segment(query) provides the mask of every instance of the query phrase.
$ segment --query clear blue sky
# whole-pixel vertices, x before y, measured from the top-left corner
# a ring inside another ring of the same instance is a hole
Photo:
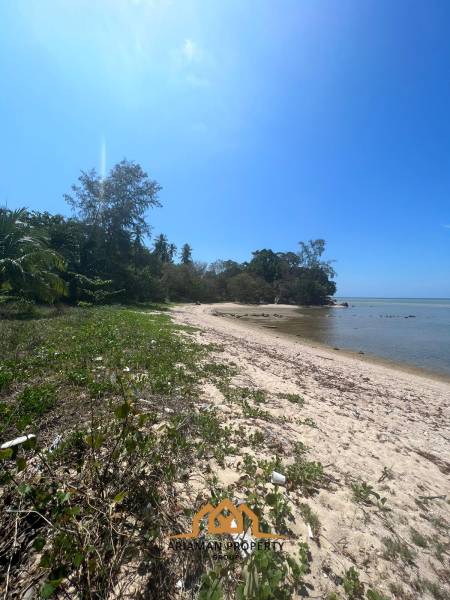
[[[0,204],[71,214],[62,197],[83,169],[109,167],[124,157],[137,161],[162,185],[162,208],[150,212],[154,233],[164,232],[177,245],[190,241],[196,258],[209,261],[219,258],[247,259],[254,249],[295,250],[299,240],[322,237],[328,241],[328,257],[337,259],[338,295],[450,297],[450,1],[444,0],[31,0],[0,0]]]

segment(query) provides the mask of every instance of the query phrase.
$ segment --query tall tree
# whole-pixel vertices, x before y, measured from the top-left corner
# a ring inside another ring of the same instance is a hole
[[[185,243],[182,247],[180,255],[181,263],[186,265],[187,264],[192,264],[192,250],[191,246],[187,243]]]
[[[174,257],[176,253],[176,246],[173,244],[168,242],[167,235],[161,234],[155,239],[153,253],[158,260],[162,263],[172,263]]]
[[[145,219],[145,213],[149,208],[161,206],[158,198],[158,194],[162,188],[156,181],[150,179],[148,175],[139,164],[124,160],[114,166],[107,177],[103,178],[94,170],[87,172],[82,172],[79,178],[79,185],[72,186],[72,194],[65,194],[65,199],[74,209],[80,218],[90,225],[102,227],[110,235],[126,232],[131,238],[140,240],[151,231]]]
[[[299,241],[300,249],[298,253],[299,261],[300,266],[309,269],[320,269],[324,271],[328,277],[334,277],[336,273],[332,265],[332,261],[325,261],[321,259],[326,247],[326,243],[324,239],[317,239],[315,240],[310,240],[306,243]]]

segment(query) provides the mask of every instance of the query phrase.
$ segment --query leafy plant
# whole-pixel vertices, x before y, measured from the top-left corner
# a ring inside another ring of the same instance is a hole
[[[299,544],[298,558],[294,558],[286,554],[269,550],[256,550],[243,569],[243,582],[238,585],[235,596],[237,600],[287,600],[291,598],[293,592],[302,586],[304,575],[309,571],[309,564],[308,549],[306,544]]]
[[[350,567],[345,573],[343,579],[343,586],[346,593],[349,599],[353,600],[354,599],[362,598],[364,593],[364,584],[360,580],[358,571],[354,567]]]
[[[353,483],[351,487],[353,492],[353,498],[355,502],[364,504],[368,505],[373,504],[373,499],[375,499],[377,504],[380,508],[384,507],[387,500],[386,498],[377,493],[371,485],[364,481]]]

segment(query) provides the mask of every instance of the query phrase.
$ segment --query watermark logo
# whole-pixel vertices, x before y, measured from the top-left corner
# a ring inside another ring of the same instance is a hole
[[[274,539],[285,539],[285,536],[260,531],[258,516],[244,503],[236,506],[228,499],[224,499],[215,507],[209,502],[202,507],[193,517],[192,531],[188,533],[184,533],[170,536],[170,539],[187,539],[198,538],[200,535],[200,526],[203,519],[207,518],[207,530],[209,534],[215,534],[244,535],[250,531],[253,538]],[[247,516],[251,523],[250,528],[244,526],[245,516]]]

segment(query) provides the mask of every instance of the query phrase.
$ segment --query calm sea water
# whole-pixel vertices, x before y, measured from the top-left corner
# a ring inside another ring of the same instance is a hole
[[[322,308],[298,309],[298,317],[277,321],[277,328],[333,347],[366,353],[415,366],[450,376],[450,299],[388,299],[366,298],[339,298],[339,301],[347,301],[351,307],[345,309],[326,307]]]

